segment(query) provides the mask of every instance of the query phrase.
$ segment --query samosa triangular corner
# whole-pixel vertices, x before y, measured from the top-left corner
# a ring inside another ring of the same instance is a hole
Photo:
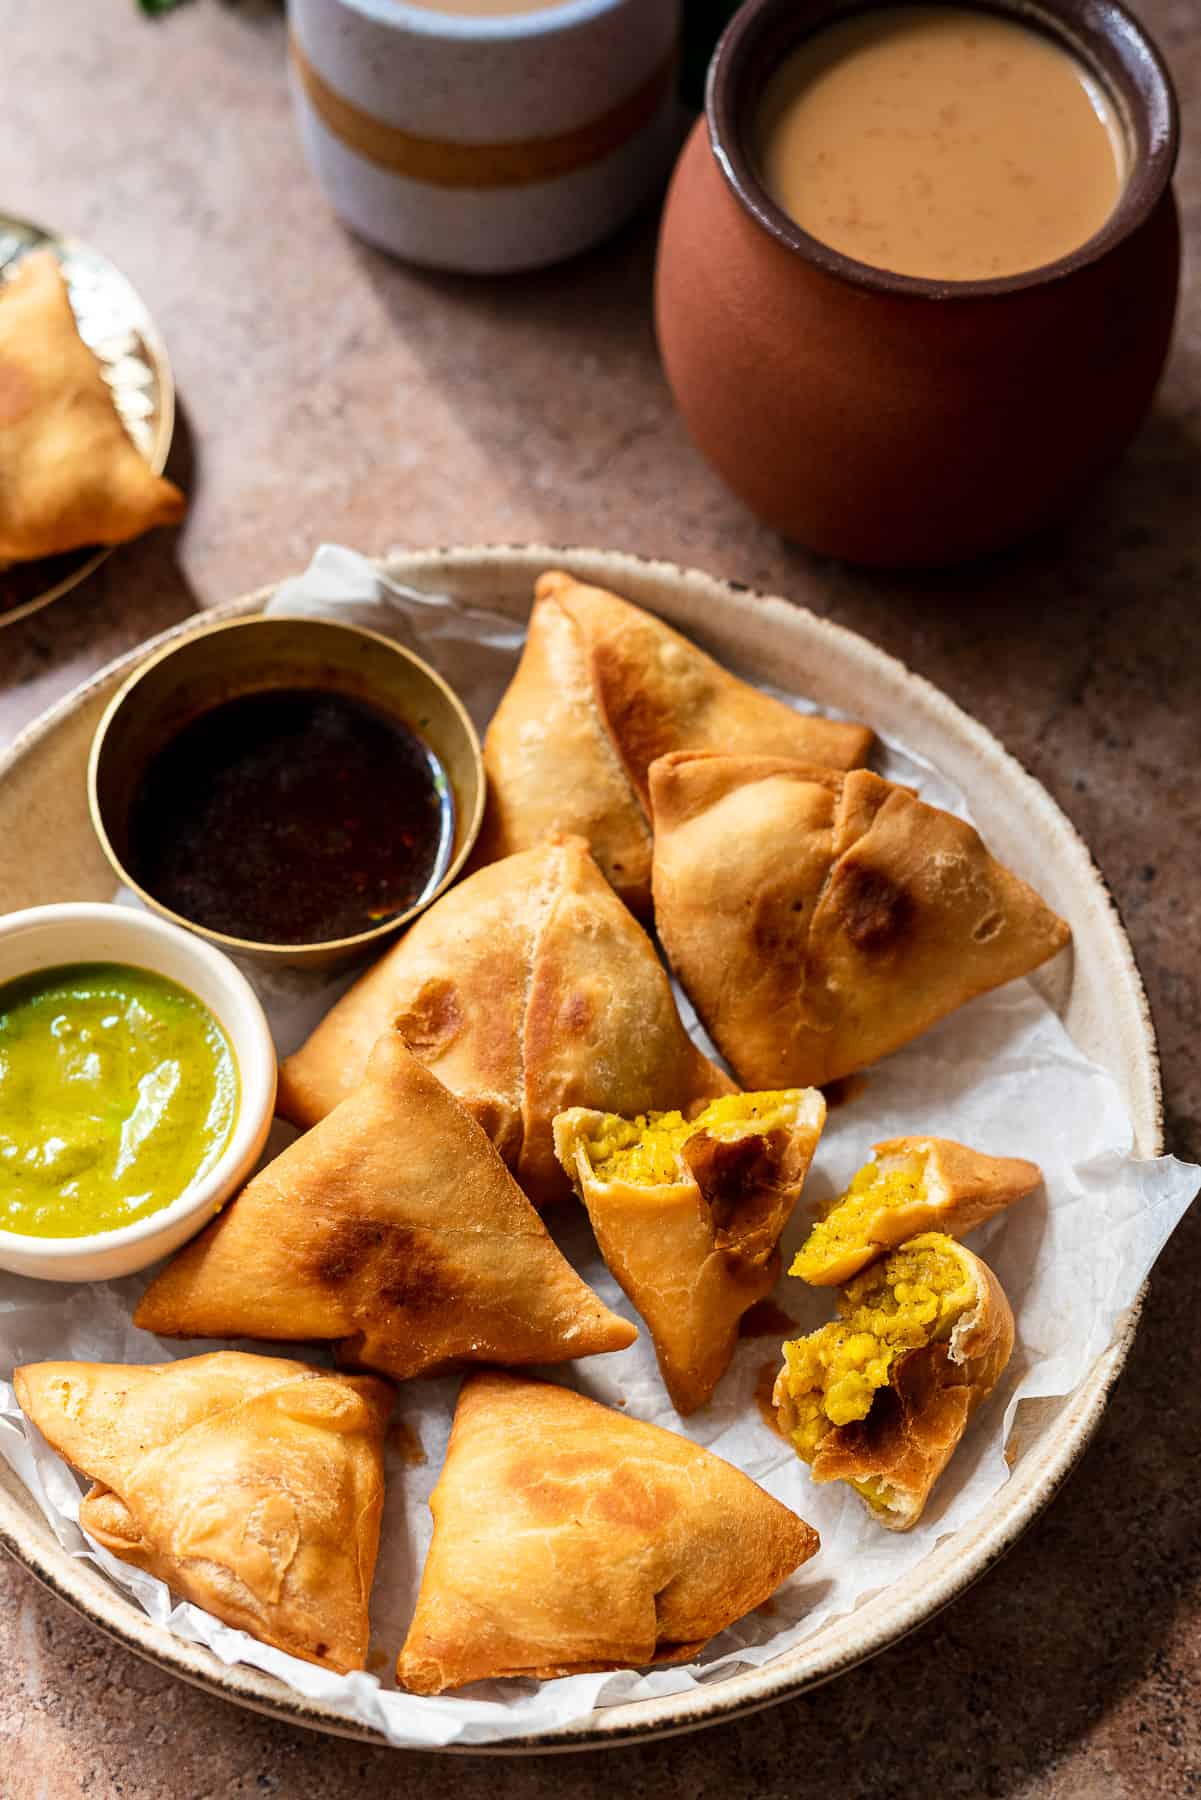
[[[388,1384],[370,1377],[346,1377],[287,1360],[227,1351],[151,1366],[56,1361],[18,1368],[13,1379],[20,1407],[57,1451],[95,1484],[80,1506],[80,1526],[112,1554],[164,1581],[173,1592],[230,1625],[294,1655],[344,1673],[365,1667],[369,1634],[368,1605],[378,1546],[384,1492],[383,1443],[393,1396]]]
[[[430,1501],[435,1527],[413,1622],[398,1661],[398,1680],[413,1692],[434,1693],[488,1678],[518,1676],[548,1678],[582,1671],[688,1660],[717,1633],[761,1604],[820,1547],[816,1532],[734,1467],[683,1437],[625,1415],[560,1386],[489,1370],[469,1376],[461,1392],[445,1464]]]
[[[349,1098],[257,1175],[220,1217],[170,1262],[147,1289],[135,1317],[141,1327],[171,1337],[252,1337],[287,1341],[334,1340],[341,1361],[404,1379],[472,1361],[508,1364],[553,1363],[624,1348],[636,1337],[636,1328],[608,1310],[571,1269],[479,1125],[393,1031],[374,1048],[365,1079]]]

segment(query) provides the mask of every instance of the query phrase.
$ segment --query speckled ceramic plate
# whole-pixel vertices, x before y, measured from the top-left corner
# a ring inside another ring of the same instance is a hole
[[[874,724],[930,760],[969,794],[976,822],[996,853],[1032,881],[1073,927],[1076,956],[1066,991],[1049,995],[1079,1047],[1114,1075],[1130,1112],[1138,1155],[1151,1156],[1162,1150],[1160,1095],[1155,1040],[1142,986],[1120,919],[1085,845],[1048,795],[985,730],[936,689],[861,638],[780,599],[759,596],[696,572],[607,552],[531,547],[448,550],[399,556],[389,566],[400,579],[525,617],[535,576],[547,565],[562,566],[650,607],[741,667]],[[1135,1310],[1074,1395],[1024,1406],[1011,1441],[1012,1478],[970,1525],[943,1541],[913,1572],[771,1662],[675,1696],[605,1708],[577,1727],[500,1746],[511,1752],[594,1746],[687,1730],[769,1704],[823,1681],[881,1650],[934,1614],[998,1560],[1055,1493],[1090,1441],[1136,1328]],[[188,629],[184,624],[105,670],[33,725],[0,760],[0,911],[53,900],[108,897],[113,879],[89,826],[85,773],[90,738],[108,697],[142,654]],[[0,1463],[0,1538],[39,1579],[128,1648],[202,1687],[279,1718],[352,1736],[372,1737],[249,1666],[226,1667],[212,1653],[160,1630],[92,1566],[65,1555],[30,1496]],[[268,596],[264,591],[220,609],[226,617],[258,609]]]
[[[56,235],[32,223],[0,212],[0,284],[11,277],[27,252],[47,246],[59,257],[80,334],[97,358],[129,435],[155,472],[161,475],[170,449],[174,422],[174,386],[166,351],[146,307],[127,279],[99,251],[78,240]],[[25,563],[0,564],[0,626],[30,614],[79,585],[112,551],[113,546],[87,547]]]

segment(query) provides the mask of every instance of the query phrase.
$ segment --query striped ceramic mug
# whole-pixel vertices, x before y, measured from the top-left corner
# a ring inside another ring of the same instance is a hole
[[[293,89],[306,153],[333,207],[359,235],[409,260],[430,266],[485,273],[534,267],[571,255],[600,239],[625,219],[663,178],[677,143],[675,72],[681,0],[494,0],[487,10],[463,0],[289,0]]]

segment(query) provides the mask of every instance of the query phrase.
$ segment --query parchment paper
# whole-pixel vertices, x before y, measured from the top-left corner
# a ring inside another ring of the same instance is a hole
[[[450,1378],[401,1384],[388,1458],[388,1493],[372,1609],[372,1672],[341,1678],[257,1642],[189,1605],[173,1605],[167,1589],[89,1542],[77,1525],[81,1483],[21,1417],[7,1378],[20,1362],[59,1357],[154,1362],[219,1346],[158,1340],[129,1324],[147,1275],[101,1285],[68,1286],[0,1276],[0,1452],[33,1492],[65,1549],[96,1562],[153,1617],[179,1636],[206,1643],[223,1661],[252,1663],[402,1745],[484,1744],[585,1719],[592,1709],[712,1683],[737,1666],[760,1665],[911,1569],[945,1536],[975,1517],[1008,1478],[1005,1450],[1020,1402],[1070,1394],[1111,1340],[1159,1252],[1201,1184],[1201,1171],[1171,1158],[1135,1160],[1130,1124],[1112,1078],[1078,1052],[1049,1006],[1025,980],[981,997],[869,1072],[861,1093],[831,1112],[799,1211],[784,1239],[785,1268],[820,1199],[842,1189],[878,1138],[928,1132],[1041,1163],[1046,1187],[969,1240],[995,1268],[1017,1318],[1017,1349],[999,1389],[977,1416],[917,1528],[904,1536],[884,1532],[840,1485],[816,1487],[793,1452],[763,1421],[755,1395],[765,1368],[778,1363],[778,1338],[744,1339],[711,1405],[686,1422],[667,1403],[646,1329],[632,1349],[545,1373],[581,1391],[686,1435],[732,1461],[820,1530],[823,1549],[763,1608],[723,1634],[689,1668],[480,1684],[456,1696],[421,1698],[396,1691],[391,1671],[409,1622],[431,1531],[427,1502],[443,1458],[459,1382]],[[381,629],[420,652],[451,681],[482,728],[511,675],[523,633],[504,617],[394,586],[352,552],[325,547],[304,576],[281,586],[269,610],[328,614]],[[306,973],[270,974],[246,964],[267,1008],[282,1053],[294,1047],[330,1004],[338,985]],[[564,1207],[547,1221],[575,1268],[615,1311],[636,1317],[597,1253],[582,1209]],[[933,802],[967,815],[962,799],[934,770],[896,744],[887,744],[876,766]],[[775,1298],[803,1332],[833,1316],[833,1297],[784,1277]],[[245,1343],[245,1349],[329,1361],[311,1348]],[[295,1134],[276,1126],[269,1155]],[[412,1462],[410,1434],[419,1440],[425,1462]],[[690,1008],[681,1003],[691,1030],[704,1041]]]

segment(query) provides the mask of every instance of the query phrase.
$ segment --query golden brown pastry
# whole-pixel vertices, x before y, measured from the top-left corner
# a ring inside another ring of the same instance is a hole
[[[691,1660],[710,1638],[766,1600],[820,1546],[816,1532],[736,1469],[682,1437],[611,1410],[564,1388],[486,1370],[468,1378],[460,1396],[446,1460],[430,1502],[435,1527],[413,1622],[398,1661],[398,1681],[413,1692],[431,1694],[495,1676],[549,1678],[592,1670]]]
[[[476,861],[483,862],[531,847],[555,832],[579,833],[589,842],[599,866],[626,903],[643,918],[650,913],[651,836],[647,818],[649,765],[658,755],[684,748],[787,754],[845,770],[867,760],[873,734],[865,727],[799,713],[736,677],[654,615],[606,591],[586,585],[557,570],[539,577],[524,656],[486,734],[484,753],[489,785],[488,812]]]
[[[368,1646],[368,1604],[376,1560],[384,1492],[383,1443],[393,1391],[381,1380],[335,1375],[298,1362],[224,1351],[154,1366],[49,1361],[16,1369],[14,1383],[19,1405],[56,1451],[94,1481],[78,1515],[84,1529],[115,1556],[163,1580],[176,1595],[270,1645],[343,1673],[364,1667]]]
[[[531,1198],[539,1205],[570,1195],[570,1184],[554,1158],[553,1116],[576,1104],[629,1114],[733,1091],[733,1083],[697,1050],[682,1027],[666,975],[648,938],[606,884],[582,839],[547,843],[479,871],[438,900],[345,995],[281,1069],[277,1110],[300,1126],[313,1124],[355,1088],[376,1038],[392,1026],[400,1030],[416,1056],[437,1074],[483,1126]]]
[[[745,1086],[824,1085],[895,1050],[971,998],[1033,970],[1068,943],[1071,931],[1029,886],[991,856],[973,827],[864,769],[841,774],[780,758],[682,754],[661,759],[652,769],[655,917],[665,951],[712,1037]]]
[[[1026,1159],[989,1156],[953,1141],[929,1137],[902,1137],[875,1144],[873,1159],[857,1172],[848,1189],[827,1210],[793,1260],[789,1273],[817,1286],[842,1285],[887,1250],[920,1233],[937,1231],[958,1239],[1039,1187],[1042,1169]]]
[[[796,1203],[824,1123],[826,1104],[816,1089],[727,1096],[693,1109],[689,1120],[681,1112],[651,1113],[631,1120],[579,1107],[559,1115],[554,1121],[555,1151],[585,1204],[604,1259],[651,1331],[663,1379],[676,1410],[686,1416],[708,1400],[733,1355],[742,1315],[774,1286],[780,1269],[779,1240]]]
[[[838,1299],[839,1319],[783,1346],[785,1360],[773,1392],[779,1423],[817,1482],[847,1481],[879,1522],[894,1531],[908,1530],[919,1518],[932,1488],[960,1440],[971,1415],[992,1390],[1008,1362],[1015,1338],[1011,1309],[996,1277],[981,1260],[945,1234],[926,1233],[905,1243],[851,1281]]]
[[[178,1253],[149,1286],[135,1314],[137,1325],[166,1336],[336,1340],[340,1360],[403,1379],[469,1362],[552,1363],[623,1348],[636,1338],[635,1328],[609,1311],[569,1267],[479,1126],[393,1032],[379,1040],[358,1090],[265,1168],[200,1236]]]
[[[95,357],[80,336],[57,258],[48,250],[28,254],[11,280],[0,287],[0,563],[38,558],[86,545],[121,543],[157,525],[175,523],[184,515],[184,497],[172,483],[155,474],[128,437]]]

